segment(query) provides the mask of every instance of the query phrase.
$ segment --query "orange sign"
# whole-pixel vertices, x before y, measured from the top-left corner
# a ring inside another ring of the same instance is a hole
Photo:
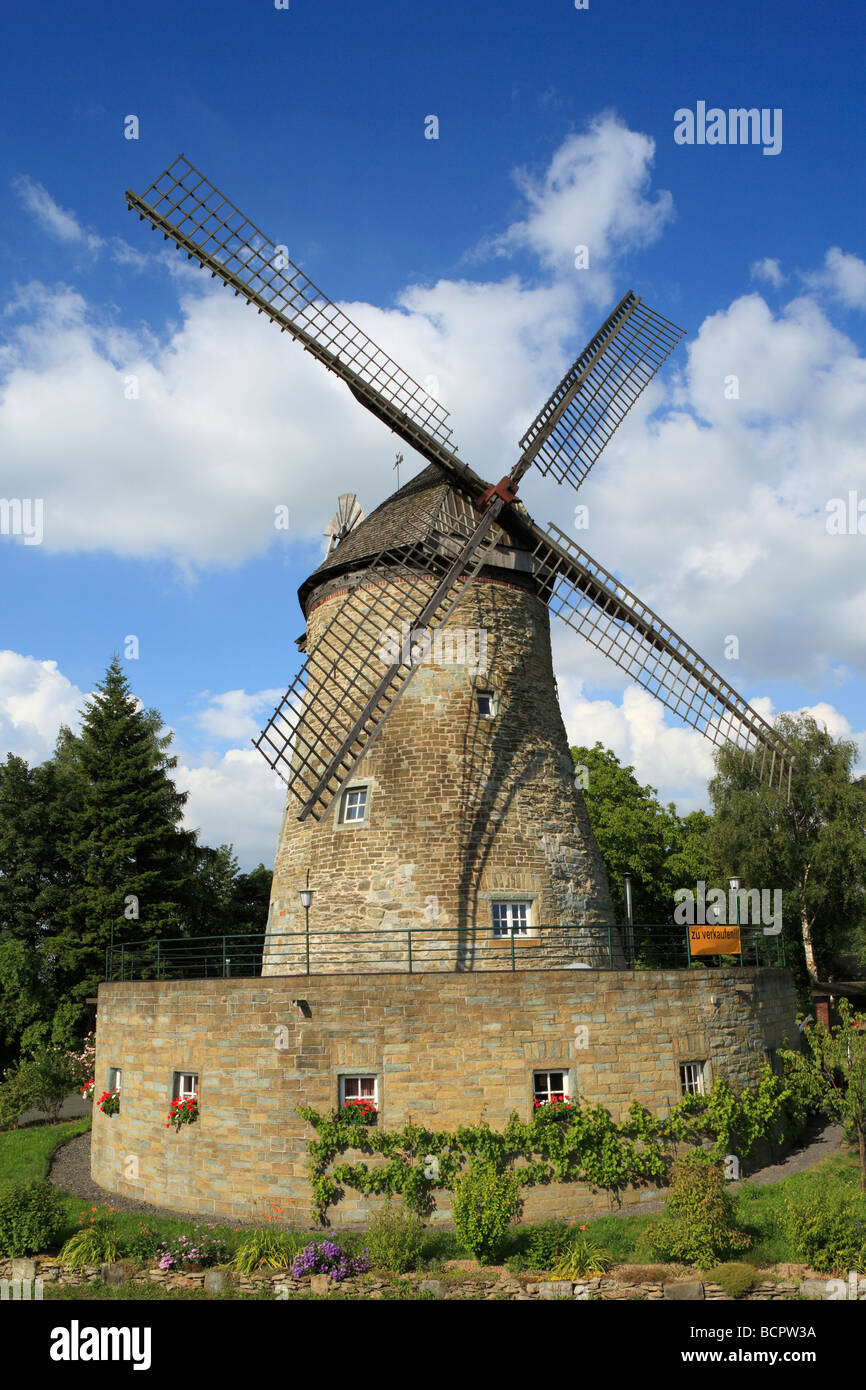
[[[689,948],[692,956],[706,954],[739,955],[742,951],[739,925],[714,924],[688,926]]]

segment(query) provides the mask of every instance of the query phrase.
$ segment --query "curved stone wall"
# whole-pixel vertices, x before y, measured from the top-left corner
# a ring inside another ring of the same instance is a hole
[[[107,1087],[109,1067],[122,1067],[121,1110],[115,1118],[93,1113],[92,1176],[107,1192],[136,1197],[184,1213],[255,1221],[279,1206],[285,1219],[311,1224],[306,1145],[313,1134],[294,1111],[302,1103],[324,1111],[337,1106],[341,1075],[376,1076],[382,1125],[397,1128],[411,1121],[444,1130],[483,1119],[502,1128],[512,1111],[530,1117],[534,1071],[565,1070],[572,1092],[622,1118],[633,1099],[662,1114],[680,1097],[680,1065],[702,1062],[707,1083],[722,1075],[736,1085],[754,1085],[768,1050],[796,1038],[796,1000],[789,971],[742,968],[664,972],[538,970],[437,974],[381,974],[102,984],[99,989],[95,1073],[97,1094]],[[606,1211],[610,1200],[577,1184],[527,1189],[525,1219]],[[175,1072],[199,1076],[200,1120],[177,1133],[165,1127]],[[349,1191],[331,1214],[334,1226],[367,1221],[375,1204]],[[635,1205],[658,1194],[649,1188],[625,1192],[622,1200]],[[438,1195],[436,1220],[449,1219],[448,1193]]]

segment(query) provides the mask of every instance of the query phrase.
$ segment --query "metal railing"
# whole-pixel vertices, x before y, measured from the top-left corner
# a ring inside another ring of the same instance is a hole
[[[664,924],[637,924],[629,928],[604,924],[530,927],[527,935],[495,934],[491,927],[460,928],[430,927],[296,931],[289,933],[255,933],[114,943],[105,953],[105,980],[247,978],[271,975],[404,972],[409,973],[535,969],[667,970],[740,966],[778,969],[786,964],[783,936],[765,935],[760,927],[741,927],[741,954],[692,957],[686,928]]]

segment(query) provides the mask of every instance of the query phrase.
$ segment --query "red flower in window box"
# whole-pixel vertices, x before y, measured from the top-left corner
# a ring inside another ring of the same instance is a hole
[[[199,1118],[198,1097],[197,1092],[193,1097],[177,1098],[171,1102],[166,1127],[174,1126],[178,1133],[181,1125],[194,1123]]]
[[[96,1102],[97,1108],[107,1115],[118,1114],[120,1107],[120,1092],[118,1088],[110,1091],[106,1090]]]
[[[375,1102],[366,1098],[352,1098],[345,1100],[340,1114],[342,1118],[352,1123],[357,1123],[369,1126],[376,1124],[377,1112],[377,1106]]]

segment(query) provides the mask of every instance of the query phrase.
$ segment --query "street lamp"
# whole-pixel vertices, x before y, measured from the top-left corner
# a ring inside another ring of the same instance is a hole
[[[729,888],[730,892],[737,894],[742,886],[742,879],[736,876],[728,877]],[[739,899],[737,896],[736,903],[736,924],[739,929],[740,924],[740,915],[739,917],[740,907]],[[742,940],[740,953],[741,967],[743,964],[743,959]]]
[[[627,929],[626,934],[626,947],[627,957],[631,962],[632,968],[634,964],[634,944],[633,921],[632,874],[626,871],[623,876],[623,880]]]
[[[309,912],[313,896],[313,892],[309,887],[309,870],[307,870],[307,886],[300,890],[300,899],[305,911],[305,951],[306,967],[305,972],[308,976],[310,972],[310,951],[309,928]]]

